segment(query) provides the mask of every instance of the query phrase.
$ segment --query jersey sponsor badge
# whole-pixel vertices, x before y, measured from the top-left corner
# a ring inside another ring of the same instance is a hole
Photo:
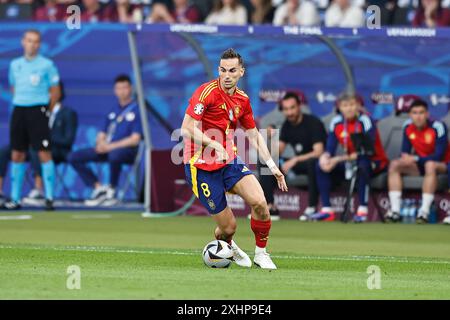
[[[130,112],[126,114],[125,119],[130,122],[134,120],[136,116],[134,112]]]
[[[201,115],[204,111],[204,105],[200,103],[196,105],[195,105],[194,109],[194,113],[197,115]]]
[[[303,150],[303,145],[299,143],[295,145],[295,149],[297,153],[301,153]]]
[[[239,106],[235,106],[234,111],[235,117],[237,118],[240,112],[240,106],[238,105]]]
[[[30,81],[31,85],[36,86],[38,86],[40,82],[41,79],[39,74],[33,74],[31,75],[30,76]]]

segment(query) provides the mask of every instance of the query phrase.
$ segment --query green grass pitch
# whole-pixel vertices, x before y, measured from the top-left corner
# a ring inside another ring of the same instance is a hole
[[[0,299],[381,299],[450,299],[450,227],[442,225],[373,224],[307,223],[290,220],[274,222],[269,243],[269,250],[279,269],[272,272],[256,268],[244,269],[234,265],[227,269],[210,269],[203,265],[200,251],[213,237],[214,221],[208,217],[182,217],[162,219],[143,219],[136,213],[79,212],[33,213],[21,212],[16,215],[32,215],[31,220],[5,220],[0,217]],[[253,257],[254,242],[248,219],[238,219],[237,243]],[[81,271],[81,290],[70,290],[66,288],[67,268],[72,265],[79,266]],[[380,268],[381,289],[369,290],[367,268],[373,264]]]

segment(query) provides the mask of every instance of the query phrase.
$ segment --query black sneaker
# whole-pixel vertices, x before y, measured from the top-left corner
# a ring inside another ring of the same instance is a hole
[[[421,212],[420,209],[416,219],[416,223],[419,224],[427,224],[428,222],[428,214],[424,212]]]
[[[2,209],[7,210],[20,210],[21,208],[21,204],[14,201],[7,201],[2,205]]]
[[[399,213],[395,212],[388,211],[385,216],[385,220],[386,222],[390,222],[394,223],[399,222],[401,221],[401,217]]]
[[[53,205],[53,200],[47,199],[45,201],[45,211],[54,211],[55,209]]]

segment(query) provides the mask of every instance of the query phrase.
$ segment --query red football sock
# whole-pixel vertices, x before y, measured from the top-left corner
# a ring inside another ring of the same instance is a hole
[[[265,248],[267,244],[269,233],[271,226],[271,221],[270,219],[266,221],[255,220],[251,217],[251,228],[255,235],[255,239],[256,245],[257,246],[261,248]]]

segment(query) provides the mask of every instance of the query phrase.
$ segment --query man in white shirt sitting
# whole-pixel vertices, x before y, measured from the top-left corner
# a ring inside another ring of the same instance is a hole
[[[325,13],[325,27],[335,27],[354,28],[363,27],[365,24],[365,15],[363,10],[351,0],[333,0],[332,4],[328,8]]]
[[[282,4],[276,9],[274,17],[273,24],[277,26],[286,25],[315,26],[320,25],[320,18],[316,7],[311,1],[303,0],[288,0],[283,4]]]

